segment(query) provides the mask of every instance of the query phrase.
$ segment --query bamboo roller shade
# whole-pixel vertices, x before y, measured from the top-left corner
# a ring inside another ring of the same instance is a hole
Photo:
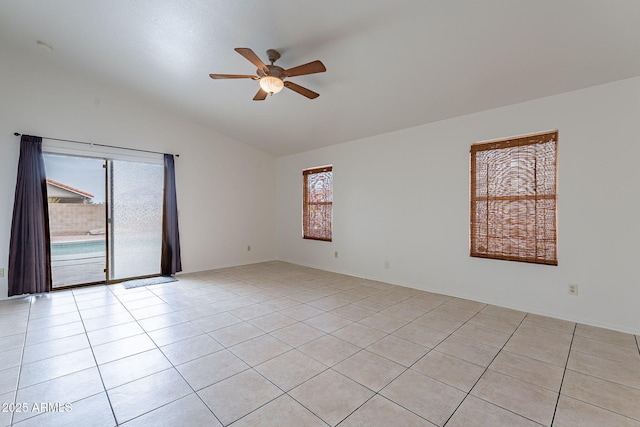
[[[323,167],[303,170],[303,238],[307,239],[327,241],[332,241],[332,166],[327,166]]]
[[[508,139],[471,145],[470,256],[477,257],[557,265],[557,142],[558,132],[554,131]]]

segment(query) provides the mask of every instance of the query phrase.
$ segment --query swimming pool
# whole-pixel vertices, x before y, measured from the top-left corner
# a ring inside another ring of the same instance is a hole
[[[94,253],[100,253],[104,255],[106,251],[106,244],[104,239],[99,239],[95,240],[87,240],[77,241],[57,242],[51,243],[51,256],[57,256],[72,255]]]

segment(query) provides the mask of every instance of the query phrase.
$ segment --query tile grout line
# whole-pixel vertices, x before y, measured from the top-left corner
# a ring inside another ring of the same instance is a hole
[[[293,388],[298,387],[303,384],[311,380],[321,374],[328,371],[329,370],[331,370],[335,372],[340,375],[345,375],[337,371],[330,366],[326,366],[328,368],[322,371],[310,378],[306,380],[302,383]],[[356,408],[351,412],[345,416],[346,417],[339,421],[342,422],[361,407],[367,402],[372,399],[377,395],[379,395],[379,393],[372,390],[370,391],[373,391],[373,395],[368,399]],[[324,422],[326,423],[326,421],[321,418],[302,403],[289,394],[289,392],[283,390],[284,394],[285,394],[291,398],[303,407],[308,410],[313,414]],[[311,300],[313,301],[302,302],[298,301],[300,304],[297,305],[308,305],[312,307],[317,308],[323,311],[323,315],[325,313],[329,313],[334,310],[327,310],[313,306],[314,305],[312,305],[308,303],[316,300]],[[392,334],[385,331],[382,332],[386,332],[386,335],[378,340],[374,341],[374,343],[382,339],[391,335]],[[408,367],[397,376],[388,383],[392,382],[395,378],[396,378],[401,375],[409,369]],[[361,347],[359,351],[357,351],[354,355],[359,353],[367,349]],[[354,321],[350,319],[346,319],[351,321],[350,325],[356,323],[361,324],[357,321]],[[331,332],[327,333],[326,331],[324,336],[328,335],[333,336]],[[356,381],[354,381],[358,384],[368,389],[369,388],[365,386]],[[303,320],[299,320],[295,323],[304,323],[304,321]],[[381,310],[375,311],[377,310],[372,310],[376,313],[380,313]],[[321,299],[327,297],[325,296],[315,299]],[[295,347],[290,351],[298,349]],[[358,301],[356,301],[349,303],[352,304]],[[274,385],[282,390],[281,388],[274,384]],[[410,297],[407,298],[403,300],[403,301],[410,298]],[[268,378],[264,378],[271,382]],[[260,408],[256,408],[253,412]],[[363,298],[359,300],[366,299],[367,298]],[[349,377],[345,376],[347,378],[351,380]],[[254,367],[251,368],[255,371]],[[259,371],[258,374],[262,375]],[[278,310],[278,312],[279,312],[283,310]],[[409,322],[406,324],[408,324],[413,322]],[[352,355],[348,357],[353,357],[353,355]],[[312,359],[316,360],[316,359],[312,357]],[[341,327],[337,330],[342,329]],[[385,397],[380,395],[380,396],[384,398]],[[269,403],[265,403],[265,405],[267,404]],[[320,336],[319,338],[316,339],[320,339]],[[313,342],[314,340],[310,341]],[[264,406],[263,404],[261,407]],[[248,415],[247,413],[245,416]],[[240,418],[244,418],[244,415],[243,417]]]
[[[223,345],[226,350],[229,351],[250,367],[242,372],[246,372],[248,370],[252,370],[263,378],[277,388],[283,392],[276,397],[245,414],[236,420],[232,421],[229,425],[234,423],[267,405],[282,396],[285,395],[292,399],[306,409],[324,423],[330,425],[317,414],[289,394],[290,391],[296,388],[318,376],[333,368],[326,365],[319,361],[318,362],[324,365],[326,368],[299,384],[291,388],[292,389],[288,391],[279,386],[256,369],[234,353],[230,348]],[[317,361],[316,359],[299,350],[297,348],[322,337],[319,337],[315,339],[302,344],[297,347],[292,346],[289,344],[272,335],[270,333],[291,326],[302,323],[308,326],[313,328],[313,326],[308,325],[302,320],[293,319],[297,321],[292,324],[282,327],[270,332],[267,332],[263,330],[264,334],[262,335],[267,335],[291,347],[292,348],[286,351],[286,352],[268,359],[260,364],[265,363],[270,360],[274,359],[282,355],[293,351],[297,351]],[[235,346],[259,337],[255,337],[235,344],[233,345]],[[242,320],[242,324],[243,323],[251,324],[253,326],[248,320]],[[308,303],[301,303],[297,305],[305,305]],[[323,336],[329,335],[329,333],[325,333]],[[273,311],[278,313],[281,311]],[[263,303],[257,303],[261,305]]]
[[[14,408],[17,404],[17,396],[19,388],[22,372],[24,355],[25,351],[28,332],[29,323],[31,316],[31,312],[33,301],[36,296],[30,295],[27,297],[29,301],[28,303],[29,305],[28,311],[27,320],[25,327],[25,335],[22,346],[20,360],[20,364],[18,370],[18,375],[16,381],[14,392],[14,398],[13,400]],[[11,415],[10,419],[9,426],[13,426],[15,411],[10,411]]]
[[[326,424],[329,425],[326,421],[310,409],[306,407],[303,403],[299,401],[289,394],[290,391],[315,378],[325,372],[331,369],[331,367],[328,367],[315,375],[314,375],[303,382],[293,387],[288,391],[285,390],[266,377],[260,372],[256,370],[252,365],[247,370],[252,370],[277,388],[283,392],[276,397],[245,414],[236,420],[233,421],[229,424],[232,424],[247,416],[265,406],[277,399],[285,395],[292,399],[306,409],[320,420]],[[296,348],[293,348],[287,352],[297,350]]]
[[[574,339],[576,335],[577,323],[575,323],[573,329],[571,341],[565,364],[559,390],[558,391],[558,396],[556,400],[556,404],[554,410],[553,417],[552,415],[551,425],[553,425],[558,408],[560,398],[562,394],[562,390],[564,383],[564,381],[568,367],[568,362],[571,355],[572,348]]]
[[[115,294],[110,290],[113,295],[118,299],[119,303],[123,305],[123,306],[130,315],[131,313],[124,303],[118,298],[117,294]],[[78,313],[81,314],[77,302],[75,295],[72,291],[72,294],[74,298],[74,304]],[[90,346],[92,351],[92,355],[94,356],[94,360],[96,363],[96,367],[100,366],[97,364],[97,360],[93,351],[93,347],[90,342],[89,339],[88,341],[89,345]],[[84,318],[83,320],[81,315],[80,318],[82,322],[84,330],[84,334],[87,338],[88,340],[88,333],[87,334],[86,328],[84,324]],[[98,367],[98,369],[99,373],[101,377],[103,388],[108,398],[108,393],[106,393],[106,388],[104,385],[104,381],[102,380],[102,376],[100,371]],[[156,348],[158,348],[165,357],[164,352],[161,351],[156,343]],[[145,333],[148,337],[148,332],[145,330],[147,329],[142,328],[145,332]],[[113,408],[111,404],[110,399],[109,401],[113,414]],[[171,362],[169,361],[174,369],[175,365]],[[134,319],[139,325],[138,319],[135,319],[135,316]],[[203,334],[210,335],[204,331],[203,330]],[[229,349],[227,347],[223,346],[225,349]],[[23,347],[23,354],[24,352],[24,345]],[[187,322],[192,323],[190,320]],[[196,391],[191,387],[194,392]],[[237,296],[241,297],[241,294]],[[298,321],[299,324],[302,321]],[[215,340],[215,338],[211,337],[211,338]],[[242,322],[248,322],[246,321],[242,320],[244,321]],[[25,342],[26,340],[26,335],[25,337]],[[115,419],[115,415],[114,413],[114,417]],[[167,405],[165,404],[166,405],[161,405],[163,406]],[[21,366],[22,368],[22,363]],[[156,409],[158,408],[153,408]]]
[[[382,390],[388,386],[392,382],[405,373],[410,370],[412,366],[413,366],[421,360],[428,354],[432,351],[441,343],[451,336],[456,331],[469,321],[467,320],[451,332],[444,338],[438,342],[435,346],[430,348],[424,355],[414,362],[408,366],[399,374],[390,381],[378,391],[374,391],[370,389],[366,386],[337,371],[337,373],[343,375],[348,378],[360,385],[374,392],[373,396],[372,396],[351,412],[347,416],[341,420],[338,424],[345,420],[372,399],[377,396],[387,400],[399,406],[417,416],[429,422],[430,421],[406,407],[399,403],[379,393]],[[368,347],[383,339],[393,335],[393,333],[402,328],[410,324],[414,324],[415,318],[413,321],[409,321],[404,325],[398,328],[391,332],[381,331],[386,333],[387,335],[375,341],[367,346]],[[401,301],[383,309],[377,311],[373,310],[376,314],[380,314],[383,311],[391,307],[401,303],[411,298],[412,297],[407,297]],[[425,315],[428,313],[445,304],[449,301],[449,299],[441,303],[426,311],[423,315]],[[349,356],[347,359],[361,352],[367,348],[362,348],[353,355]],[[398,363],[382,355],[378,355],[378,356],[395,363]],[[434,378],[428,377],[445,385],[450,386]],[[363,325],[358,321],[354,321],[351,323],[357,323]],[[380,330],[376,328],[372,328],[372,329]],[[412,343],[414,341],[408,340]],[[405,320],[404,318],[399,320]],[[438,332],[444,332],[443,330]],[[334,369],[331,366],[330,369]],[[417,324],[419,326],[423,326],[421,325]],[[424,346],[422,347],[429,348]]]
[[[123,306],[128,314],[131,315],[137,325],[143,330],[145,335],[151,340],[157,349],[169,363],[171,367],[164,370],[156,372],[135,380],[133,380],[125,384],[144,378],[146,378],[150,376],[170,369],[174,369],[177,374],[183,379],[187,385],[198,398],[219,422],[223,425],[223,424],[218,417],[209,407],[202,399],[200,395],[196,391],[177,368],[176,366],[167,356],[149,334],[149,332],[139,323],[139,319],[136,318],[127,307],[120,299],[117,294],[114,293],[114,295]],[[187,396],[183,396],[177,399],[176,399],[154,408],[135,417],[129,420],[125,421],[125,423],[141,417],[160,408],[164,407],[177,401]],[[206,335],[218,342],[214,337],[212,337],[206,332],[196,325],[188,318],[187,321],[182,323],[189,323],[200,329],[204,333],[200,335]],[[144,288],[150,292],[161,300],[165,303],[171,306],[171,304],[165,301],[161,296],[150,290],[145,286]],[[116,418],[117,425],[120,425],[117,420]],[[175,312],[179,311],[172,308]],[[145,352],[135,353],[136,354],[140,354]],[[220,343],[225,349],[227,348]],[[124,357],[130,357],[129,355]],[[114,416],[115,419],[115,413]]]
[[[520,321],[517,326],[509,336],[509,337],[491,360],[484,369],[482,373],[474,383],[469,389],[465,396],[452,413],[447,419],[444,424],[445,427],[447,424],[459,409],[469,396],[471,392],[480,381],[485,374],[489,369],[490,366],[497,357],[504,349],[509,341],[514,335],[518,328],[522,325],[528,314],[528,312]],[[482,311],[482,309],[478,312],[459,327],[451,333],[451,335],[463,326],[468,323]],[[496,404],[491,402],[487,402],[513,413],[515,412]],[[520,414],[516,414],[524,418],[527,418]],[[486,304],[485,307],[489,306],[489,304]],[[494,330],[490,328],[486,329]]]
[[[343,376],[372,391],[374,394],[364,402],[348,414],[341,420],[335,425],[338,425],[343,422],[354,413],[368,402],[377,396],[379,396],[413,413],[417,416],[421,418],[426,420],[427,419],[413,412],[401,405],[394,401],[379,393],[381,391],[411,368],[409,367],[414,365],[412,364],[404,369],[403,371],[393,378],[377,391],[375,391],[357,381],[338,371],[334,370],[334,371]],[[405,366],[394,361],[376,353],[371,352],[365,348],[361,348],[359,351],[348,357],[343,360],[343,361],[360,353],[363,351],[367,351],[380,357],[390,361],[398,364],[403,367]],[[368,346],[370,346],[387,337],[391,336],[392,333],[388,333],[385,337],[381,338],[373,343]],[[425,355],[429,353],[432,350],[429,350]],[[335,366],[340,363],[342,363],[342,361],[336,364]],[[417,360],[421,360],[423,356]],[[330,369],[333,369],[331,366]],[[397,330],[401,328],[395,329]],[[416,361],[414,364],[418,362]]]
[[[343,376],[359,385],[368,389],[372,391],[373,395],[360,405],[348,414],[335,425],[338,425],[343,422],[354,413],[372,399],[377,396],[387,400],[393,403],[424,420],[430,423],[430,421],[400,404],[394,401],[379,393],[382,390],[399,377],[406,372],[410,370],[411,367],[434,349],[430,348],[424,355],[414,362],[408,366],[400,373],[379,390],[375,391],[357,381],[352,379],[346,375],[336,370],[332,366],[325,370],[320,373],[325,372],[328,370],[332,370],[338,374]],[[335,332],[339,330],[347,327],[353,324],[358,324],[364,326],[386,333],[385,337],[382,337],[370,344],[365,347],[360,347],[360,350],[344,359],[343,361],[349,358],[354,356],[359,353],[366,350],[370,346],[390,336],[395,332],[400,329],[410,324],[413,324],[415,320],[407,322],[406,324],[398,328],[391,332],[382,331],[382,330],[365,325],[361,324],[359,321],[363,319],[356,320],[346,319],[351,321],[352,323],[342,328],[337,329]],[[388,307],[378,310],[372,310],[375,314],[379,314],[383,311],[395,305],[405,301],[412,297],[408,297],[396,303],[395,303]],[[326,423],[326,421],[321,418],[302,403],[286,392],[286,394],[319,418]],[[424,313],[423,315],[445,304],[449,299],[435,306],[429,310]],[[448,338],[454,331],[458,329],[463,325],[461,325],[440,341],[436,346],[440,343]],[[350,305],[373,296],[371,295],[356,301],[350,303],[345,305]],[[296,387],[297,387],[309,381],[319,375],[319,373]],[[398,363],[381,355],[377,355],[380,357],[395,363]],[[335,336],[331,333],[326,333],[326,335],[330,335],[338,339],[342,339]],[[329,313],[334,310],[326,311],[324,313]],[[380,293],[388,292],[386,291],[381,291]],[[315,360],[317,360],[311,356],[308,356]],[[335,364],[334,366],[342,362],[342,361]],[[307,304],[306,302],[301,304]],[[399,320],[405,320],[404,318]],[[389,317],[394,317],[393,315]],[[401,366],[405,366],[400,364],[399,364]],[[426,348],[426,346],[422,346]],[[372,353],[377,354],[378,353]]]
[[[297,385],[288,391],[286,391],[266,377],[260,372],[256,370],[254,366],[249,366],[249,368],[279,389],[284,393],[267,402],[254,409],[248,413],[244,415],[237,420],[233,421],[232,423],[236,422],[241,419],[256,411],[272,402],[283,395],[286,395],[295,401],[323,422],[328,425],[324,419],[323,419],[317,414],[310,409],[306,407],[303,403],[299,401],[289,394],[290,391],[306,383],[316,377],[327,371],[331,370],[335,372],[340,375],[342,375],[346,378],[353,381],[362,386],[372,391],[374,394],[368,399],[350,413],[343,419],[339,421],[342,422],[347,418],[354,412],[364,405],[367,402],[377,395],[379,393],[372,390],[356,381],[337,371],[331,366],[325,365],[326,369],[319,372],[306,380],[300,384]],[[310,301],[304,302],[300,302],[296,305],[307,305],[311,307],[316,308],[323,311],[323,313],[317,315],[319,316],[323,314],[329,313],[334,310],[325,310],[314,306],[307,303],[320,299],[327,297],[325,296]],[[323,363],[301,351],[297,348],[308,343],[316,340],[322,338],[322,337],[319,337],[313,340],[312,340],[297,347],[293,347],[289,350],[283,354],[293,351],[298,351],[314,360],[315,360],[324,365]],[[300,320],[294,319],[296,322],[290,325],[285,326],[276,330],[282,329],[288,326],[291,326],[297,324],[302,323],[313,328],[313,326],[306,324],[305,321],[309,319]],[[264,335],[268,335],[288,345],[287,343],[271,335],[271,332],[267,332],[265,331]],[[391,335],[391,333],[387,333],[385,331],[381,331],[387,334],[378,340],[374,341],[374,343],[382,339]],[[367,348],[360,348],[360,350],[347,358],[351,357],[361,352]],[[406,369],[388,383],[390,383],[403,373],[410,368],[406,368]],[[330,332],[326,332],[321,330],[319,330],[325,334],[323,336],[329,335],[333,336]],[[353,321],[350,319],[346,319],[352,322],[349,324],[358,323],[357,321]],[[243,322],[251,324],[248,320],[243,320]],[[228,347],[224,346],[228,351],[232,351]],[[267,360],[271,360],[279,356],[279,355]],[[283,310],[275,310],[274,312],[279,312]],[[264,304],[261,302],[256,304]],[[314,315],[310,318],[315,317]],[[376,329],[375,327],[371,329]],[[341,338],[336,337],[337,339]],[[346,327],[350,325],[344,326]],[[338,330],[343,328],[339,328]],[[245,342],[250,340],[246,340]]]
[[[77,310],[84,330],[84,334],[86,338],[94,360],[96,369],[100,378],[104,392],[110,407],[113,418],[117,426],[119,425],[110,397],[108,393],[103,379],[101,370],[99,369],[99,365],[94,351],[93,346],[89,338],[87,330],[81,312],[80,308],[78,306],[78,302],[76,299],[76,295],[72,290],[71,293]],[[113,293],[111,289],[107,288],[112,295]]]
[[[354,380],[338,371],[335,371],[339,374],[343,375],[348,378],[360,385],[374,392],[373,396],[372,396],[359,406],[356,408],[338,423],[339,424],[344,421],[350,416],[363,406],[369,401],[375,397],[378,396],[391,402],[395,404],[413,414],[420,418],[425,420],[430,423],[432,422],[420,415],[416,413],[410,409],[395,401],[379,393],[399,377],[411,369],[412,365],[413,366],[421,360],[427,355],[431,353],[439,344],[443,342],[448,338],[453,335],[453,333],[459,329],[467,323],[470,319],[464,322],[447,335],[447,336],[438,342],[435,346],[430,348],[426,346],[422,346],[430,349],[424,355],[412,363],[408,366],[399,374],[390,381],[378,391],[373,391],[363,384],[359,383],[358,381]],[[411,321],[389,333],[383,337],[375,341],[367,346],[368,347],[385,338],[391,336],[395,332],[400,329],[410,324],[414,324],[415,319]],[[426,311],[423,315],[425,315],[439,307],[440,307],[447,303],[450,299],[441,303]],[[378,311],[372,310],[377,314],[384,310],[407,300],[412,297],[408,297],[401,301],[383,309]],[[444,383],[437,379],[427,376],[429,378],[440,383],[450,386],[449,384]],[[360,353],[367,348],[361,348],[358,352],[348,357],[353,357],[354,355]],[[381,355],[378,356],[395,363],[398,363]],[[352,322],[360,324],[359,321],[354,321]],[[424,325],[416,324],[419,326],[423,326]],[[437,331],[445,333],[444,331]],[[408,340],[412,343],[414,341]],[[480,312],[476,312],[476,316],[477,314]],[[371,329],[379,330],[375,328]],[[331,366],[330,369],[334,369]],[[404,365],[399,364],[403,367]],[[385,330],[381,332],[386,332]],[[415,343],[419,345],[421,344]]]
[[[92,348],[92,353],[96,362],[96,366],[98,370],[101,379],[103,383],[103,387],[111,408],[114,419],[117,427],[120,423],[116,416],[111,399],[107,390],[106,386],[102,377],[102,373],[101,371],[93,350],[93,346],[90,342],[91,350]],[[135,322],[144,332],[144,334],[148,336],[147,331],[143,328],[139,324],[137,320],[131,313],[129,309],[119,298],[118,294],[114,293],[110,286],[114,285],[106,285],[110,293],[115,297],[119,304],[121,304],[127,313],[132,317]],[[84,320],[82,320],[83,324],[84,327]],[[126,420],[125,423],[129,421],[131,420]],[[99,328],[102,329],[107,329],[105,328]],[[119,340],[115,340],[114,342]],[[75,299],[75,294],[74,297]],[[135,353],[138,354],[140,353]],[[115,359],[118,360],[120,359]],[[105,362],[108,363],[110,362]]]
[[[88,343],[94,357],[94,362],[96,362],[96,369],[98,369],[97,362],[93,354],[93,350],[83,321],[79,307],[75,298],[75,294],[70,290],[69,291],[73,299],[73,304],[75,307],[75,311],[72,312],[77,313],[81,323],[82,323],[84,331],[80,333],[68,336],[75,336],[82,335],[86,337]],[[57,377],[27,386],[30,387],[45,383],[46,382],[58,379],[74,373],[79,372],[86,370],[91,368],[87,368],[79,371],[74,372],[70,373]],[[27,322],[27,330],[30,320],[31,322],[31,307],[38,297],[38,295],[31,295],[31,299],[28,319]],[[28,331],[25,336],[25,344],[23,347],[23,351],[21,359],[20,372],[22,371],[23,364],[22,362],[24,358],[24,352],[27,346],[26,343]],[[46,344],[44,343],[55,341],[59,339],[64,339],[69,337],[62,337],[64,338],[56,338],[52,340],[44,341],[39,343],[33,345]],[[21,422],[26,420],[31,419],[44,414],[40,414],[24,418],[26,419],[19,421]],[[90,396],[86,396],[78,400],[83,400],[87,398],[95,396],[100,393],[95,394]],[[31,363],[35,363],[49,359],[49,357],[47,357],[36,361]],[[70,323],[64,323],[56,326],[65,326]],[[49,316],[44,316],[34,319],[36,320],[41,319]],[[62,356],[69,353],[63,353],[57,356]],[[17,392],[20,388],[16,388],[16,399],[17,397]],[[104,386],[103,382],[103,388],[106,395],[106,389]],[[61,314],[68,314],[72,311]],[[12,424],[13,422],[13,415],[12,417]],[[58,357],[56,356],[50,356],[53,357]],[[56,316],[57,314],[52,315]]]
[[[423,356],[419,358],[408,366],[403,372],[382,388],[381,387],[380,392],[401,375],[409,371],[412,367],[429,354],[439,345],[454,334],[455,332],[467,323],[469,319],[449,333],[446,337],[441,340],[427,351]],[[378,392],[376,392],[374,396],[377,395],[403,408],[413,414],[425,420],[430,423],[432,422],[421,415],[420,415],[410,409],[399,403],[383,395]],[[452,299],[448,299],[426,311],[421,317],[446,304],[446,303]],[[442,382],[437,379],[427,376],[429,378],[440,383],[450,386],[450,385]],[[417,326],[422,327],[427,327],[423,325],[417,324]],[[414,324],[415,318],[414,321],[409,322],[408,324]],[[454,411],[451,416],[456,412],[459,405]],[[433,329],[440,332],[447,333],[446,332]],[[448,422],[448,418],[444,423]],[[415,342],[410,340],[409,340],[411,342]],[[462,404],[463,399],[460,404]],[[390,336],[390,334],[386,336]],[[423,346],[427,348],[427,346]],[[416,371],[417,373],[421,373]]]
[[[103,387],[104,391],[109,403],[116,425],[117,426],[121,424],[118,421],[107,389],[102,376],[102,372],[100,369],[100,365],[97,361],[93,347],[90,340],[88,336],[88,332],[86,329],[84,321],[81,314],[81,311],[78,307],[78,309],[83,327],[85,330],[85,334],[89,343],[90,348],[96,364],[96,368],[98,371]],[[114,293],[110,287],[112,285],[105,285],[107,289],[117,300],[118,304],[122,305],[126,312],[131,315],[134,320],[136,324],[138,324],[144,332],[144,334],[148,336],[146,330],[140,326],[136,318],[131,314],[129,309],[126,306],[120,299],[116,293]],[[121,339],[127,339],[125,338],[118,338],[118,339],[100,344],[99,345],[107,344],[115,342]],[[125,357],[113,360],[114,361],[105,362],[105,364],[119,360],[130,356],[125,356]],[[109,326],[107,327],[95,329],[97,330],[106,329],[113,326]],[[74,292],[72,293],[75,302],[77,306],[77,303]],[[141,352],[133,354],[135,355],[143,353],[145,351],[141,351]],[[133,336],[144,335],[142,334],[138,334]],[[148,377],[148,375],[142,378]],[[127,422],[131,420],[127,420]]]
[[[259,337],[255,337],[240,342],[228,347],[216,340],[218,342],[222,345],[223,349],[230,352],[236,357],[243,361],[243,363],[247,364],[248,368],[240,372],[245,372],[249,370],[254,372],[263,378],[281,391],[282,393],[265,403],[243,415],[239,418],[228,424],[233,424],[241,419],[246,417],[252,413],[267,405],[282,396],[286,395],[292,399],[297,402],[315,416],[319,419],[326,424],[326,422],[316,414],[300,402],[299,402],[285,390],[283,389],[268,378],[263,375],[263,374],[254,368],[256,367],[250,365],[245,361],[237,356],[230,348],[236,345],[239,345],[246,342]],[[271,332],[290,326],[305,322],[301,320],[293,319],[297,321],[292,324],[284,326],[273,331],[267,332],[258,327],[258,329],[262,330],[263,334],[259,336],[267,335],[291,347],[292,348],[286,351],[286,352],[268,359],[261,363],[266,363],[266,362],[275,358],[283,354],[285,354],[295,350],[300,351],[295,347],[291,346],[278,338],[271,335]],[[303,382],[302,384],[323,373],[330,369],[332,369],[328,367],[312,377]],[[203,402],[205,405],[216,417],[221,425],[225,426],[217,416],[213,412],[203,400]],[[235,324],[240,324],[245,323],[254,326],[256,325],[251,324],[249,320],[246,320],[239,318],[242,321]],[[211,336],[209,332],[203,332],[209,336],[215,340],[215,337]],[[220,313],[227,313],[234,314],[229,312],[232,310],[227,310]],[[226,378],[208,386],[207,387],[225,380]],[[280,311],[274,309],[273,313],[279,313]],[[196,393],[201,400],[202,399],[196,391]],[[305,303],[299,303],[298,305],[307,304]],[[237,293],[238,297],[244,297],[238,294]],[[256,304],[262,305],[262,302]],[[227,291],[233,292],[231,289]],[[219,329],[225,329],[224,328],[217,328]],[[300,352],[304,355],[305,353]],[[232,324],[228,326],[233,326]],[[295,386],[298,387],[299,385]]]

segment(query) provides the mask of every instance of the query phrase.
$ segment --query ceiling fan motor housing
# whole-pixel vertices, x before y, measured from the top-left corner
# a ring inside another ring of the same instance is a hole
[[[255,72],[257,73],[259,77],[263,77],[267,75],[270,76],[276,77],[282,79],[286,76],[283,75],[284,70],[283,68],[275,65],[269,65],[268,68],[269,73],[265,73],[262,69],[259,69]]]

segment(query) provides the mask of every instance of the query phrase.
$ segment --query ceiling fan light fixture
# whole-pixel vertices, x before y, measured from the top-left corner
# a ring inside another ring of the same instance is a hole
[[[288,79],[292,77],[325,72],[326,68],[322,62],[318,60],[287,69],[280,67],[273,63],[280,57],[280,53],[270,48],[267,52],[271,65],[267,66],[250,48],[235,48],[234,50],[250,62],[256,67],[256,75],[224,74],[208,74],[211,79],[250,79],[259,81],[260,88],[252,100],[257,101],[264,101],[269,94],[279,93],[285,87],[309,99],[313,99],[318,98],[319,94],[302,86],[296,84],[288,80],[285,83],[284,78]]]
[[[266,92],[272,95],[281,91],[284,87],[284,83],[282,79],[274,76],[267,75],[260,78],[259,84],[261,88]]]

